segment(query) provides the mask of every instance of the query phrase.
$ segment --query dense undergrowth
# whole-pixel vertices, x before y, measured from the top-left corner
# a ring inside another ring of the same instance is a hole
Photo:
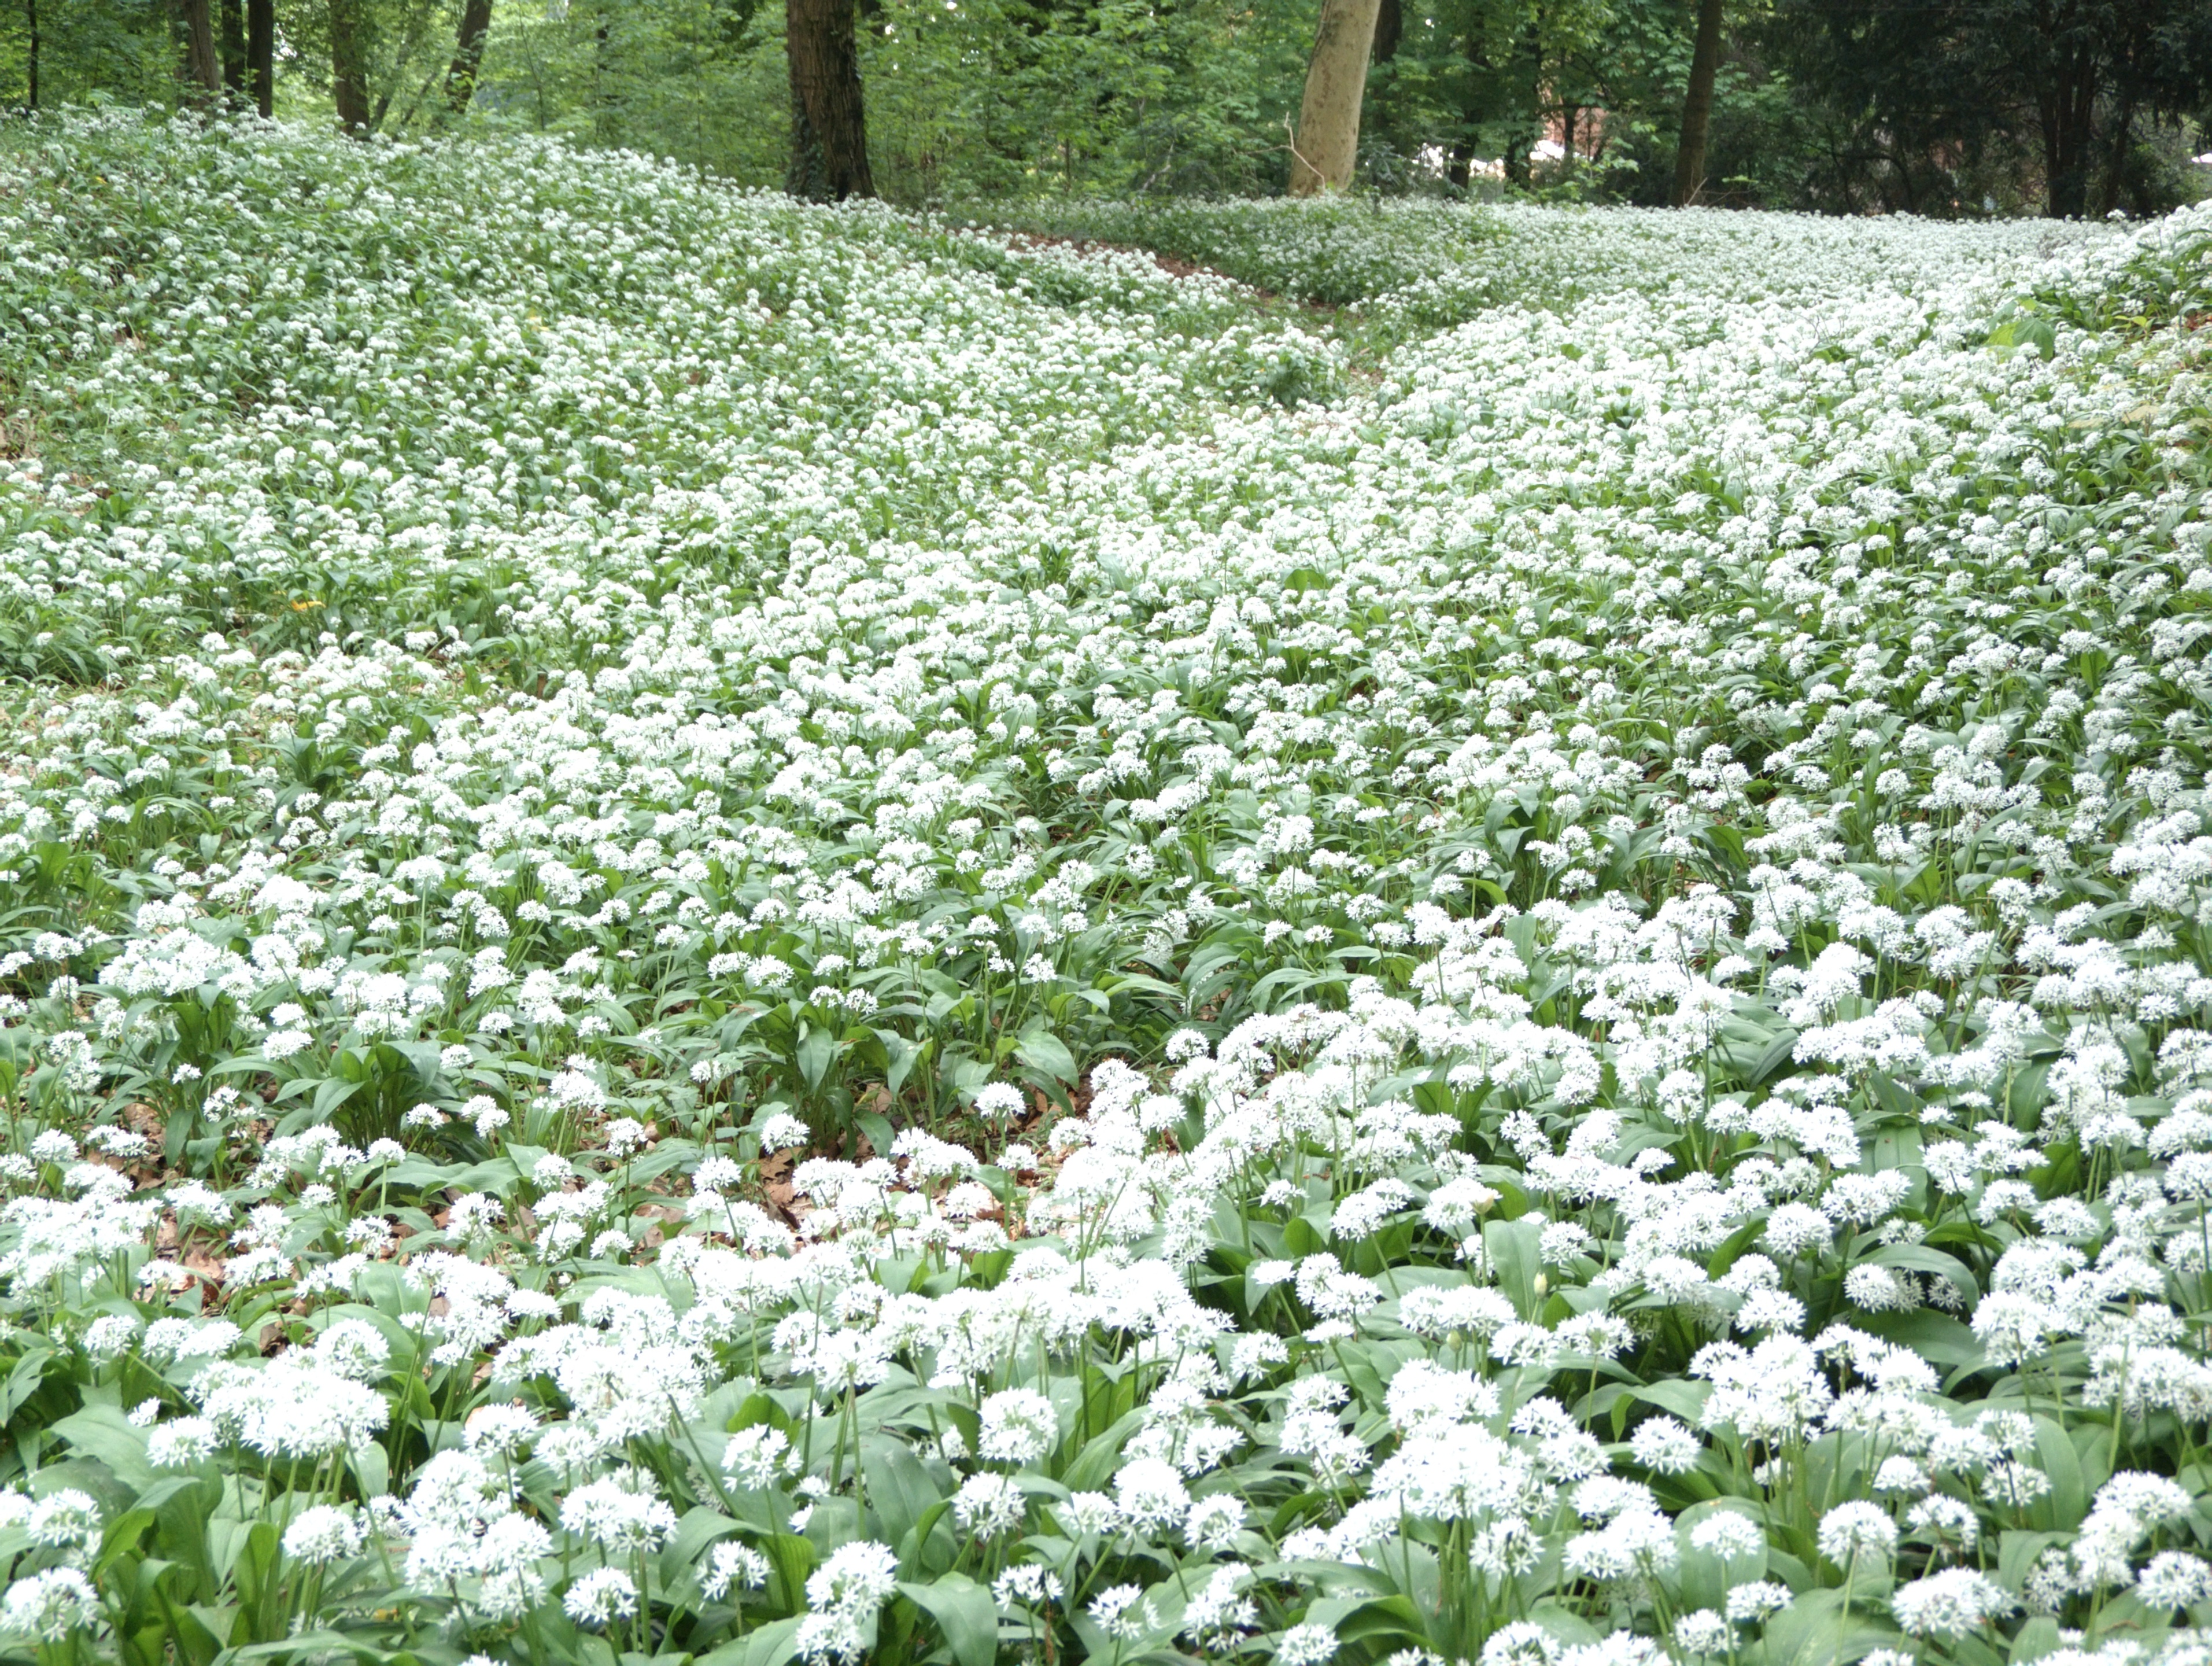
[[[1563,312],[1596,298],[1631,290],[1649,295],[1708,296],[1717,304],[1777,298],[1804,306],[1884,289],[1916,295],[1958,278],[1960,244],[1911,219],[1856,220],[1846,236],[1835,221],[1805,216],[1705,210],[1663,215],[1626,210],[1495,205],[1474,210],[1442,202],[1376,198],[1337,202],[1047,199],[1012,212],[979,209],[965,218],[1088,244],[1153,249],[1288,300],[1342,311],[1335,331],[1363,352],[1380,352],[1504,308]],[[2033,259],[2081,245],[2081,228],[2016,220],[1978,228],[1975,259]]]
[[[641,161],[524,143],[422,149],[97,116],[0,131],[0,592],[3,1375],[1,1649],[45,1662],[502,1661],[1456,1661],[1507,1666],[2203,1659],[2212,1601],[2206,1201],[2212,1196],[2212,839],[2204,828],[2212,569],[2204,454],[2212,216],[2123,230],[1534,211],[1100,210],[1054,234],[1157,246],[1286,295],[1343,279],[1344,318],[1261,307],[1232,281],[870,210],[810,211]]]

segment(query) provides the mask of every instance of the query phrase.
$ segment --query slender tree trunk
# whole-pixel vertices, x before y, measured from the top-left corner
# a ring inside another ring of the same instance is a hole
[[[220,100],[222,86],[222,69],[217,52],[210,0],[180,0],[180,11],[185,38],[185,76],[191,98],[197,103],[211,104]]]
[[[595,139],[603,143],[611,143],[613,125],[611,100],[607,89],[611,40],[611,25],[607,11],[603,8],[595,30],[592,79],[592,101]]]
[[[27,109],[33,111],[40,109],[40,81],[41,40],[36,0],[24,0],[27,33]]]
[[[219,46],[226,101],[234,106],[243,103],[246,70],[246,40],[242,0],[221,0]]]
[[[274,0],[246,0],[246,80],[249,94],[258,112],[265,119],[273,117],[273,72],[275,27]]]
[[[457,116],[465,112],[473,94],[484,52],[493,9],[492,0],[465,0],[457,36],[456,50],[446,81],[446,96],[451,112]]]
[[[2107,216],[2118,210],[2125,184],[2127,162],[2131,143],[2134,108],[2131,103],[2123,100],[2112,121],[2107,163],[2099,211]]]
[[[1291,196],[1305,197],[1346,188],[1352,181],[1356,163],[1364,90],[1379,8],[1378,0],[1322,0],[1320,21],[1304,88],[1292,151],[1289,187]]]
[[[330,0],[329,27],[331,57],[331,92],[340,129],[353,136],[364,136],[373,130],[374,113],[370,106],[362,22],[357,9],[361,0]]]
[[[2051,218],[2080,216],[2087,211],[2092,131],[2099,82],[2095,68],[2084,53],[2069,53],[2057,67],[2055,82],[2039,101],[2046,178],[2046,214]]]
[[[867,155],[862,89],[858,70],[854,0],[787,0],[787,44],[793,120],[793,143],[786,189],[793,195],[818,202],[874,196]]]
[[[1673,201],[1675,206],[1688,206],[1696,201],[1705,182],[1707,144],[1721,43],[1723,0],[1699,0],[1692,64],[1685,98],[1681,133],[1677,154]]]

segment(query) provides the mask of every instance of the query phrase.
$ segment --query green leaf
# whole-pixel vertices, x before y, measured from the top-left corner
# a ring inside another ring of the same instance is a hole
[[[1013,1053],[1023,1062],[1060,1082],[1072,1085],[1077,1080],[1079,1073],[1075,1058],[1066,1044],[1047,1030],[1037,1028],[1024,1031],[1016,1043]]]
[[[810,1027],[797,1046],[797,1062],[809,1089],[818,1091],[836,1056],[837,1047],[836,1037],[824,1029]]]
[[[149,1487],[155,1482],[155,1473],[146,1459],[147,1437],[145,1432],[131,1425],[118,1407],[94,1403],[56,1421],[52,1431],[80,1452],[103,1462],[117,1477],[136,1490]]]
[[[1493,1219],[1485,1222],[1482,1236],[1499,1285],[1523,1320],[1534,1320],[1543,1304],[1537,1282],[1543,1275],[1540,1246],[1544,1219],[1531,1214],[1512,1220]]]
[[[868,1140],[876,1157],[890,1159],[896,1135],[889,1120],[878,1113],[863,1111],[854,1113],[854,1122]]]
[[[1886,1245],[1864,1259],[1872,1264],[1933,1274],[1951,1282],[1970,1310],[1980,1300],[1979,1285],[1965,1265],[1951,1256],[1918,1245]]]
[[[1956,1320],[1929,1310],[1923,1309],[1904,1314],[1855,1314],[1852,1322],[1871,1333],[1907,1347],[1938,1366],[1960,1368],[1981,1366],[1987,1358],[1982,1345],[1971,1329]]]
[[[0,1426],[4,1426],[40,1388],[47,1365],[54,1357],[52,1350],[40,1347],[25,1353],[10,1369],[4,1385],[0,1385]]]
[[[795,1617],[765,1625],[748,1637],[703,1657],[697,1666],[707,1666],[710,1661],[716,1666],[783,1666],[797,1654],[797,1634],[802,1620]]]
[[[893,1097],[898,1094],[922,1053],[917,1043],[895,1031],[879,1028],[875,1033],[884,1047],[886,1057],[885,1087]]]
[[[784,1606],[796,1612],[805,1607],[805,1583],[817,1564],[815,1547],[808,1539],[788,1532],[769,1535],[762,1547],[781,1587],[780,1595]]]
[[[1840,1586],[1801,1592],[1788,1607],[1769,1617],[1764,1626],[1767,1666],[1829,1666],[1858,1660],[1876,1649],[1894,1645],[1899,1639],[1899,1633],[1876,1618],[1862,1596],[1847,1613]]]
[[[659,1572],[664,1583],[674,1580],[689,1569],[708,1547],[738,1530],[739,1523],[712,1505],[697,1505],[684,1513],[676,1531],[659,1554]]]
[[[897,1589],[934,1619],[959,1666],[993,1666],[997,1656],[998,1610],[988,1589],[965,1575],[951,1572],[930,1584],[902,1581]]]
[[[2038,1529],[2063,1531],[2077,1528],[2087,1514],[2089,1495],[2078,1453],[2066,1430],[2053,1418],[2039,1414],[2034,1418],[2036,1462],[2051,1480],[2051,1492],[2031,1504],[2026,1514]]]
[[[871,1439],[863,1445],[861,1463],[869,1505],[881,1519],[884,1541],[897,1547],[927,1511],[943,1497],[911,1449],[903,1442],[890,1438]]]

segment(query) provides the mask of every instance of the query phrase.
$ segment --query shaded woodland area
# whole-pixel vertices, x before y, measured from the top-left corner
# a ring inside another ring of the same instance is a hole
[[[877,194],[906,204],[1053,194],[1228,195],[1328,187],[1656,204],[1677,202],[1933,216],[2151,214],[2197,196],[2210,170],[2194,165],[2212,85],[2212,8],[2200,0],[9,0],[0,17],[0,100],[31,110],[78,101],[235,102],[369,134],[415,135],[470,126],[550,132],[694,162],[737,180],[820,198]]]

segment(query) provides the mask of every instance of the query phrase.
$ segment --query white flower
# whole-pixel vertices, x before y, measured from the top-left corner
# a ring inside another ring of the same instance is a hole
[[[57,1548],[81,1548],[94,1543],[100,1531],[101,1511],[91,1495],[76,1488],[62,1488],[38,1499],[31,1506],[22,1523],[22,1531],[33,1544]]]
[[[1765,1531],[1758,1523],[1735,1511],[1719,1511],[1698,1523],[1689,1535],[1693,1547],[1727,1559],[1743,1557],[1757,1553],[1765,1544]]]
[[[15,1580],[0,1602],[0,1632],[56,1644],[100,1622],[101,1611],[97,1594],[87,1575],[75,1568],[57,1566]]]
[[[1674,1418],[1662,1415],[1648,1419],[1638,1426],[1631,1438],[1631,1454],[1637,1462],[1657,1473],[1669,1475],[1685,1473],[1697,1464],[1703,1446],[1695,1433]]]
[[[733,1587],[746,1590],[760,1589],[766,1583],[770,1569],[764,1555],[745,1545],[726,1541],[713,1547],[699,1577],[702,1590],[710,1600],[720,1601]]]
[[[961,1528],[981,1541],[997,1538],[1020,1527],[1026,1506],[1022,1493],[1007,1476],[992,1471],[967,1477],[955,1493],[952,1502],[955,1518]]]
[[[573,1583],[562,1598],[562,1607],[571,1620],[579,1625],[593,1629],[604,1629],[619,1619],[628,1619],[637,1611],[638,1590],[629,1575],[617,1568],[605,1567],[585,1572]]]
[[[856,1541],[840,1546],[808,1578],[805,1589],[808,1603],[817,1611],[834,1610],[847,1616],[872,1614],[890,1597],[896,1584],[897,1559],[886,1545],[867,1541]]]
[[[1050,1402],[1032,1389],[1012,1389],[987,1396],[981,1408],[981,1432],[978,1450],[981,1458],[1026,1467],[1042,1461],[1058,1438],[1057,1418]]]
[[[1191,1504],[1182,1477],[1172,1465],[1160,1459],[1146,1457],[1125,1464],[1114,1477],[1115,1504],[1119,1518],[1126,1530],[1140,1534],[1157,1533],[1183,1523]]]
[[[1969,1568],[1950,1567],[1899,1587],[1892,1596],[1892,1608],[1900,1626],[1911,1635],[1954,1639],[1962,1637],[1987,1621],[2008,1613],[2014,1606],[2012,1599],[1987,1577]]]
[[[985,1085],[976,1092],[973,1106],[977,1115],[991,1121],[1007,1121],[1024,1115],[1028,1106],[1019,1088],[1006,1083],[994,1082]]]
[[[1822,1517],[1817,1535],[1820,1555],[1839,1566],[1850,1563],[1855,1558],[1868,1554],[1886,1558],[1894,1548],[1898,1536],[1897,1527],[1886,1511],[1869,1502],[1851,1501],[1832,1507]]]
[[[284,1554],[297,1562],[319,1566],[340,1560],[357,1553],[362,1542],[362,1532],[353,1517],[336,1506],[318,1505],[301,1512],[286,1528],[282,1542]]]
[[[745,1428],[731,1436],[725,1449],[723,1468],[744,1486],[755,1488],[768,1487],[779,1478],[790,1443],[781,1432],[764,1424]]]

